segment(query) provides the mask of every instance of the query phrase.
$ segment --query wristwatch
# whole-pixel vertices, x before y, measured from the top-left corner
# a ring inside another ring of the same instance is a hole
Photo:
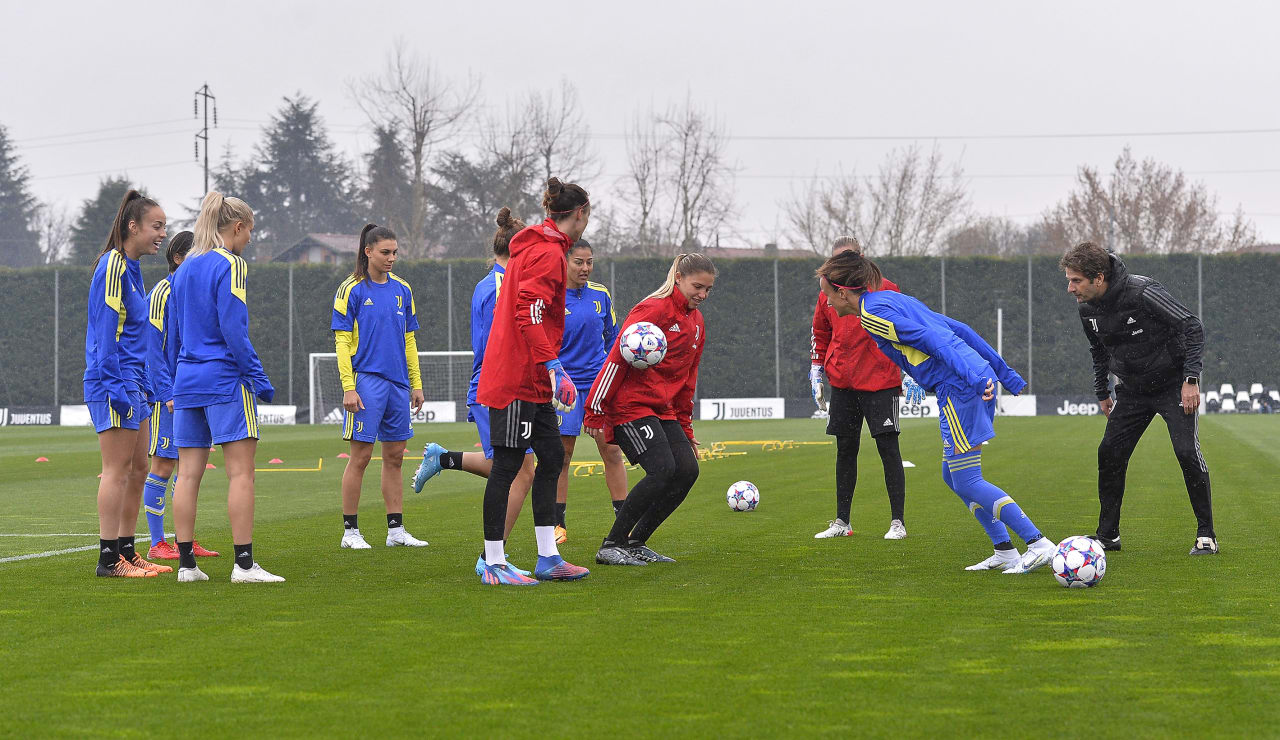
[[[1194,385],[1198,385],[1199,379],[1195,376],[1186,376],[1184,380],[1186,384]]]

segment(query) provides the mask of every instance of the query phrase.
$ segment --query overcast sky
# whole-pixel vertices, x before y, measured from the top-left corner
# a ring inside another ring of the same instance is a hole
[[[615,198],[624,168],[622,130],[638,109],[691,99],[720,117],[731,137],[730,158],[738,166],[735,230],[748,242],[789,241],[777,202],[812,176],[843,170],[871,174],[893,147],[938,144],[947,159],[964,165],[974,210],[1028,222],[1064,196],[1080,163],[1107,168],[1124,146],[1184,170],[1218,194],[1222,211],[1242,206],[1264,241],[1280,241],[1280,6],[1266,2],[752,2],[402,2],[305,2],[111,3],[60,0],[46,3],[1,3],[0,120],[15,140],[39,198],[76,210],[105,175],[126,173],[177,214],[201,195],[202,172],[193,159],[192,92],[206,81],[217,96],[220,127],[211,136],[215,155],[228,143],[246,157],[282,96],[302,92],[316,99],[334,141],[353,160],[371,146],[367,123],[345,91],[346,81],[375,73],[398,35],[447,76],[477,75],[491,111],[532,90],[553,88],[565,77],[575,83],[605,175],[588,185],[597,203]],[[1220,132],[1195,135],[1139,135],[1171,132]]]

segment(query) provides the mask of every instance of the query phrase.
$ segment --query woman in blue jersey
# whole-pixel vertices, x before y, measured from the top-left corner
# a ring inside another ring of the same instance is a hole
[[[414,476],[414,491],[420,491],[428,480],[444,469],[461,470],[486,479],[491,471],[494,451],[490,443],[488,408],[476,401],[477,386],[497,299],[510,255],[509,244],[512,237],[526,226],[524,222],[512,215],[510,208],[502,207],[495,218],[497,226],[492,243],[494,263],[490,271],[475,286],[471,302],[470,331],[473,356],[473,368],[467,396],[468,414],[467,419],[476,425],[483,453],[450,451],[433,442],[425,444],[422,463]],[[534,458],[528,450],[523,465],[510,488],[505,532],[509,535],[532,484],[534,472]],[[483,553],[477,563],[477,575],[484,571]],[[530,571],[515,569],[528,577]]]
[[[883,353],[923,387],[936,392],[943,449],[943,480],[965,503],[991,539],[995,554],[966,570],[1001,570],[1007,573],[1025,573],[1048,564],[1057,546],[1042,534],[1009,495],[982,477],[980,445],[994,437],[995,384],[996,380],[1016,396],[1027,383],[969,326],[934,312],[917,299],[898,292],[881,290],[883,278],[877,265],[857,251],[848,251],[829,257],[817,271],[822,291],[839,316],[859,315],[864,329],[870,333]],[[1027,545],[1027,553],[1019,555],[1008,534],[1011,527]]]
[[[147,328],[147,373],[152,383],[154,401],[151,410],[149,451],[151,463],[144,488],[144,505],[151,543],[147,558],[154,560],[178,560],[177,547],[165,540],[164,521],[166,489],[177,462],[177,447],[173,440],[172,370],[176,355],[168,338],[166,317],[168,312],[172,275],[189,251],[193,241],[193,232],[182,231],[170,240],[166,252],[170,275],[158,281],[149,294],[149,320]],[[219,553],[207,550],[193,539],[193,551],[197,557],[216,557]]]
[[[404,528],[402,464],[407,440],[413,436],[410,406],[416,413],[424,402],[415,332],[418,326],[412,288],[392,271],[399,251],[395,234],[387,228],[368,223],[361,232],[354,271],[338,288],[333,304],[331,328],[334,332],[345,413],[343,439],[350,441],[350,455],[341,483],[344,530],[340,548],[367,549],[371,547],[359,531],[357,516],[363,477],[372,456],[374,441],[382,442],[381,490],[386,508],[387,528],[386,546],[425,547],[428,543],[409,534]]]
[[[619,332],[616,315],[609,290],[604,285],[589,281],[594,267],[592,246],[584,239],[577,239],[567,256],[566,301],[565,327],[561,345],[560,360],[577,388],[579,398],[585,399]],[[586,403],[580,403],[568,412],[558,411],[561,437],[565,452],[564,464],[558,481],[556,510],[557,520],[555,531],[557,545],[567,540],[566,516],[569,469],[578,437],[582,430]],[[595,441],[604,464],[605,481],[611,497],[615,514],[619,511],[627,496],[627,474],[621,450],[617,445],[609,444],[600,435]]]
[[[95,263],[89,291],[83,395],[101,446],[102,472],[97,495],[100,543],[96,575],[104,577],[154,577],[157,572],[172,572],[172,568],[146,562],[134,550],[134,538],[144,479],[147,473],[147,444],[149,440],[149,402],[153,393],[145,368],[148,303],[138,258],[156,253],[166,234],[166,215],[156,202],[130,188],[120,204],[104,248]]]
[[[194,560],[193,537],[199,488],[212,444],[221,444],[228,481],[228,509],[234,548],[233,583],[272,582],[283,581],[254,562],[252,548],[254,505],[254,460],[258,436],[256,398],[269,403],[275,393],[248,335],[247,266],[241,255],[249,242],[254,223],[252,211],[244,201],[211,191],[204,197],[194,230],[193,247],[173,277],[169,321],[169,340],[178,352],[173,382],[174,435],[179,451],[179,468],[174,490],[174,519],[179,558],[179,582],[208,581]]]

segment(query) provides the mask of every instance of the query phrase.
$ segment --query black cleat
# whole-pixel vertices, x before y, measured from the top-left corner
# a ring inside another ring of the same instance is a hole
[[[676,562],[674,559],[661,554],[651,549],[642,543],[636,543],[634,544],[629,544],[625,549],[632,557],[650,563],[667,563]]]
[[[1121,541],[1119,536],[1113,539],[1108,539],[1100,535],[1095,535],[1093,538],[1101,544],[1104,551],[1121,551]]]
[[[642,566],[648,565],[646,561],[636,558],[626,549],[622,547],[614,545],[607,545],[600,548],[597,553],[595,559],[597,563],[607,565]]]

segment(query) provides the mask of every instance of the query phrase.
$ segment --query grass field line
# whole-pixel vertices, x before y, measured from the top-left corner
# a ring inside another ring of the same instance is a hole
[[[85,546],[23,555],[0,558],[0,563],[4,563],[34,559],[50,557],[60,555],[73,553],[96,549],[99,546],[95,544]]]

